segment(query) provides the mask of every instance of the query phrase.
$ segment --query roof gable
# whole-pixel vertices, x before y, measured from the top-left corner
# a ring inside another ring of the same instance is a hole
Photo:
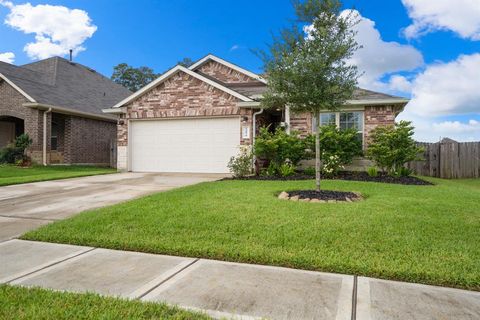
[[[118,108],[123,106],[127,104],[148,92],[162,83],[171,77],[175,74],[179,72],[183,72],[214,87],[235,97],[245,102],[254,101],[248,97],[241,94],[219,83],[214,81],[180,65],[178,65],[171,69],[149,84],[120,102],[113,106],[113,108]]]
[[[56,57],[55,57],[20,66],[16,66],[4,63],[0,63],[0,73],[5,81],[7,81],[33,103],[42,104],[66,108],[86,113],[97,114],[103,115],[101,110],[108,107],[129,96],[132,93],[127,89],[91,69],[80,64],[74,63],[62,58]]]
[[[247,70],[227,61],[213,55],[209,54],[188,68],[193,71],[197,71],[203,66],[211,62],[215,62],[228,68],[235,71],[240,73],[256,81],[266,84],[268,82],[257,74]]]

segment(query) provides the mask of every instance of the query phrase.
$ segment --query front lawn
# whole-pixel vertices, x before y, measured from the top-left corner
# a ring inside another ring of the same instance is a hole
[[[314,181],[226,181],[200,184],[150,196],[110,207],[83,213],[70,219],[53,223],[24,235],[24,239],[65,243],[175,255],[284,266],[288,267],[351,274],[480,290],[480,179],[452,181],[429,179],[438,185],[432,186],[409,186],[367,182],[345,181],[323,181],[323,188],[361,192],[366,200],[354,203],[318,204],[278,200],[275,195],[282,191],[314,188]]]
[[[210,319],[209,317],[199,314],[186,311],[163,304],[147,303],[102,297],[94,294],[84,294],[64,293],[34,288],[32,289],[2,285],[0,288],[0,319],[109,319],[113,320],[122,319],[173,319],[177,320],[198,319]]]
[[[112,173],[117,171],[114,169],[104,167],[82,166],[35,166],[28,168],[22,168],[11,165],[0,165],[0,186],[42,181],[62,179],[94,175]]]

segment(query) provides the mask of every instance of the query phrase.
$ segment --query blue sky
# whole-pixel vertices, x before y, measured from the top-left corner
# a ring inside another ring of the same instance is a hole
[[[289,24],[294,15],[290,0],[236,1],[195,1],[191,0],[159,1],[148,0],[132,1],[81,0],[69,1],[32,1],[28,8],[23,1],[0,0],[0,58],[20,65],[36,59],[64,52],[67,45],[83,47],[84,51],[78,53],[75,60],[109,76],[114,65],[123,62],[136,66],[146,65],[162,73],[186,56],[197,60],[209,52],[256,72],[261,72],[262,62],[252,53],[251,49],[266,48],[272,33]],[[401,117],[416,122],[418,139],[432,141],[447,135],[462,140],[480,140],[480,86],[478,77],[468,71],[480,63],[480,0],[458,0],[469,5],[461,11],[447,7],[449,0],[344,0],[345,9],[356,8],[361,16],[359,39],[366,48],[354,61],[367,73],[359,84],[370,89],[414,98]],[[73,14],[70,9],[81,9],[83,14]],[[453,90],[456,94],[446,96],[446,90]],[[78,39],[70,44],[61,43],[72,39]],[[62,11],[57,6],[69,8]],[[474,8],[468,8],[473,2]]]

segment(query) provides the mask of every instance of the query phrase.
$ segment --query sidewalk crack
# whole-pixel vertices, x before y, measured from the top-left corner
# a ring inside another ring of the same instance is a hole
[[[156,285],[151,288],[142,294],[137,297],[136,299],[140,300],[141,299],[151,292],[156,289],[182,272],[193,265],[200,260],[200,258],[196,258],[196,259],[168,277],[160,282]]]

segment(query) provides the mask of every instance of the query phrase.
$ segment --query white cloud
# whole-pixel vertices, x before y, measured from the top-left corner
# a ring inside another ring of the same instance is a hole
[[[22,32],[35,35],[35,42],[29,43],[23,49],[31,59],[42,59],[57,55],[66,55],[72,49],[75,55],[85,50],[83,43],[94,34],[97,29],[89,17],[87,12],[77,9],[70,9],[64,6],[42,5],[33,6],[29,3],[16,5],[9,1],[0,0],[0,4],[9,9],[10,11],[4,22],[11,27]]]
[[[0,53],[0,61],[8,63],[13,64],[15,58],[15,54],[12,52],[8,52],[4,53]]]
[[[236,44],[234,45],[230,48],[230,51],[235,51],[239,49],[240,49],[240,45]]]
[[[412,99],[402,114],[398,118],[412,121],[416,128],[415,139],[423,141],[436,141],[444,137],[449,137],[459,141],[480,141],[480,117],[480,78],[477,73],[480,68],[480,53],[471,55],[461,55],[456,60],[446,63],[437,63],[426,67],[424,71],[419,74],[411,84],[412,88]],[[460,117],[467,120],[460,121],[448,119]]]
[[[418,141],[429,142],[437,142],[446,137],[459,141],[480,141],[480,118],[460,121],[456,120],[445,120],[441,118],[421,116],[411,112],[408,108],[398,116],[397,121],[404,120],[412,121],[415,128],[415,134],[414,138]]]
[[[356,39],[359,45],[364,46],[355,53],[350,62],[358,66],[360,72],[365,72],[359,80],[360,87],[375,90],[399,91],[408,92],[409,87],[407,78],[393,74],[404,71],[412,71],[422,66],[424,62],[422,53],[412,46],[401,44],[397,42],[388,42],[383,40],[380,33],[375,26],[375,22],[367,18],[361,16],[359,12],[353,10],[353,14],[358,17],[359,23],[354,27],[357,32]],[[381,79],[386,75],[393,75],[386,83]],[[348,15],[352,10],[345,10],[341,15]]]
[[[407,107],[414,113],[424,116],[436,116],[458,114],[466,114],[473,113],[480,114],[480,54],[474,54],[472,55],[461,55],[457,60],[447,63],[439,63],[428,66],[425,71],[419,74],[413,82],[412,95],[412,100]]]
[[[480,0],[402,0],[402,2],[407,9],[408,14],[413,21],[411,25],[404,29],[404,35],[408,38],[417,38],[427,33],[439,30],[450,30],[456,33],[463,38],[468,38],[472,40],[480,40]]]

